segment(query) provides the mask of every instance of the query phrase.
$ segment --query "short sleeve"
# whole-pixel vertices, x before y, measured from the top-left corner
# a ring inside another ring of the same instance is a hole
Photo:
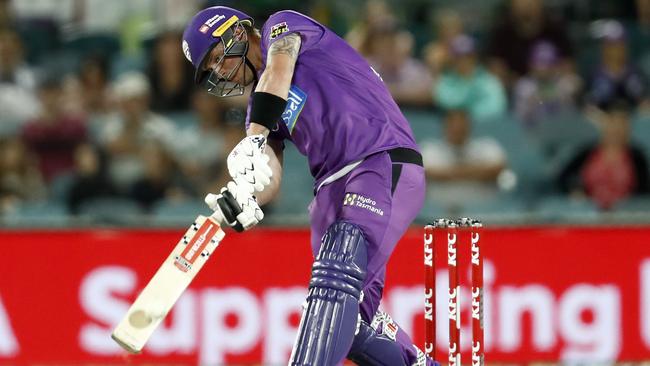
[[[287,35],[297,33],[301,36],[301,43],[300,54],[301,54],[315,47],[325,34],[325,29],[314,20],[302,14],[292,11],[287,10],[274,13],[265,23],[262,28],[262,50],[264,56],[272,43],[287,36]]]

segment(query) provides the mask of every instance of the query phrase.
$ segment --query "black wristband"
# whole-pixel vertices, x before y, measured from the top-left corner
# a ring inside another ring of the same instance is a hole
[[[271,131],[276,130],[277,126],[286,107],[287,101],[282,98],[272,94],[264,92],[254,92],[252,98],[252,103],[249,121],[266,127]]]

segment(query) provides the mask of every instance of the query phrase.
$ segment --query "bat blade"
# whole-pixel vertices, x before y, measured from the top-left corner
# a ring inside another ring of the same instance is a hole
[[[167,258],[136,299],[120,322],[114,330],[111,336],[121,347],[131,353],[140,353],[148,340],[161,322],[225,236],[218,223],[212,219],[200,215],[190,227]]]

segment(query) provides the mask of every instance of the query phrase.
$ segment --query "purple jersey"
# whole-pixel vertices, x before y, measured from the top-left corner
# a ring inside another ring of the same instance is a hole
[[[301,45],[288,98],[288,103],[277,131],[271,133],[270,138],[291,141],[303,155],[307,156],[312,176],[316,179],[316,187],[324,179],[346,165],[376,152],[398,147],[405,147],[418,150],[410,126],[379,76],[355,50],[333,32],[309,17],[294,11],[281,11],[272,15],[262,27],[261,45],[264,67],[257,72],[260,76],[265,69],[267,50],[273,42],[293,33],[301,35]],[[250,123],[247,116],[246,127]]]

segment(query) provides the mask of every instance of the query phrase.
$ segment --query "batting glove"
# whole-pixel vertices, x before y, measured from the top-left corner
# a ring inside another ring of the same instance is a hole
[[[266,144],[266,138],[261,134],[246,137],[232,150],[227,159],[227,164],[230,175],[237,184],[248,188],[250,194],[263,191],[264,187],[270,184],[272,175],[272,171],[269,164],[269,157],[264,151]]]
[[[205,198],[206,203],[214,212],[211,216],[223,225],[224,223],[231,227],[238,232],[242,232],[251,228],[257,224],[263,219],[264,215],[255,198],[249,191],[250,184],[241,185],[231,181],[225,187],[221,189],[220,194],[208,194]]]

